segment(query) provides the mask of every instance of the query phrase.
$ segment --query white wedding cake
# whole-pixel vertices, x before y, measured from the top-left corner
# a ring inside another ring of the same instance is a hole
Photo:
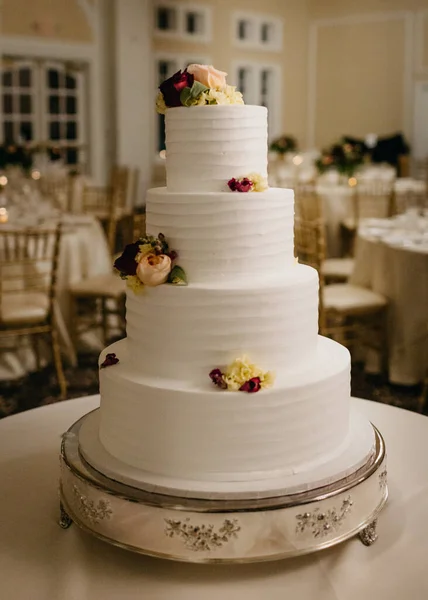
[[[167,187],[148,190],[146,207],[147,233],[133,249],[137,271],[122,274],[129,279],[126,308],[127,337],[106,349],[100,356],[100,382],[101,400],[96,451],[81,442],[88,461],[114,479],[127,482],[146,482],[168,490],[262,493],[274,489],[308,487],[356,469],[372,451],[373,435],[370,425],[350,411],[350,356],[346,348],[318,334],[318,273],[295,260],[293,242],[293,191],[267,187],[267,111],[265,107],[244,105],[235,91],[229,88],[230,104],[193,101],[188,105],[166,108],[166,155]],[[165,268],[175,274],[165,281]]]

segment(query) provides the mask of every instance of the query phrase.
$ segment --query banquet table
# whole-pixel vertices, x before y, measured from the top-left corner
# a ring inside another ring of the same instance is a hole
[[[70,297],[68,289],[70,285],[84,279],[112,271],[111,258],[106,237],[98,220],[89,215],[69,215],[65,214],[61,217],[63,229],[63,233],[59,255],[57,282],[57,309],[56,314],[62,346],[65,354],[71,362],[75,362],[75,354],[70,339],[70,330],[73,325],[70,319]],[[19,377],[35,367],[33,351],[31,345],[22,344],[17,348],[10,351],[2,351],[0,362],[0,379],[10,379]],[[0,231],[4,228],[28,225],[26,221],[22,219],[17,223],[0,225]],[[38,223],[39,227],[50,226],[50,218]]]
[[[388,351],[389,379],[392,384],[414,385],[422,381],[428,368],[428,217],[424,218],[413,215],[404,215],[390,219],[373,219],[362,221],[357,234],[354,271],[350,279],[350,283],[371,289],[385,296],[389,300],[388,317]]]
[[[0,420],[0,477],[3,492],[0,496],[0,597],[16,600],[131,600],[145,598],[152,600],[212,600],[225,597],[229,600],[282,600],[287,597],[302,600],[359,600],[363,598],[381,600],[426,600],[428,596],[428,419],[418,414],[373,402],[356,399],[351,400],[383,433],[388,451],[389,499],[379,518],[379,539],[372,547],[366,547],[356,538],[319,553],[272,563],[219,565],[195,565],[164,561],[135,554],[106,544],[82,532],[74,525],[64,532],[58,525],[58,500],[59,452],[61,435],[78,418],[98,406],[100,397],[95,396],[67,401],[23,413]]]

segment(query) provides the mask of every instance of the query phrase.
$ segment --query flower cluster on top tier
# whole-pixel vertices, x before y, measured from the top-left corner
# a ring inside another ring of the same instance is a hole
[[[122,254],[114,263],[114,267],[120,274],[121,278],[126,280],[128,286],[136,292],[142,290],[145,286],[154,287],[166,283],[177,285],[187,285],[187,279],[184,271],[180,266],[173,264],[179,255],[174,250],[170,250],[164,235],[160,232],[157,237],[151,236],[147,236],[140,239],[133,243],[126,246]]]
[[[270,387],[274,384],[275,377],[274,373],[270,371],[265,372],[251,362],[247,356],[243,356],[242,358],[238,358],[229,365],[224,372],[217,368],[212,370],[209,374],[210,379],[215,385],[224,390],[235,391],[243,391],[249,393],[255,393],[262,389]]]
[[[268,184],[267,179],[256,173],[252,173],[247,176],[242,177],[238,178],[233,178],[228,181],[228,186],[231,191],[244,192],[260,192],[264,191],[268,189]]]
[[[119,359],[116,355],[115,353],[107,353],[104,361],[101,363],[100,368],[104,368],[115,365],[115,364],[119,363]]]
[[[185,106],[189,107],[199,105],[219,105],[244,104],[242,94],[235,87],[226,84],[226,79],[227,73],[217,70],[212,66],[195,64],[191,64],[183,71],[179,71],[160,85],[156,103],[157,112],[161,114],[165,114],[167,108]]]

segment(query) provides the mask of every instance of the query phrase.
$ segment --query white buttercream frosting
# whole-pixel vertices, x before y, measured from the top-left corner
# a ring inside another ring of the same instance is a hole
[[[134,365],[141,374],[185,381],[200,384],[208,380],[208,374],[213,368],[225,366],[243,354],[248,354],[252,361],[265,370],[275,370],[278,383],[296,369],[302,369],[315,355],[318,326],[317,306],[318,302],[318,275],[314,269],[301,265],[296,265],[285,271],[282,276],[270,281],[256,276],[244,284],[190,284],[186,287],[164,285],[145,289],[144,293],[136,295],[130,290],[127,294],[127,341]]]
[[[177,478],[216,481],[231,481],[264,479],[301,471],[330,459],[345,444],[348,433],[350,380],[350,356],[345,348],[326,338],[319,338],[316,355],[303,371],[290,373],[287,381],[256,394],[221,391],[209,382],[199,385],[155,377],[146,377],[132,364],[126,340],[113,344],[104,352],[114,352],[120,359],[119,364],[100,371],[101,401],[100,440],[110,454],[128,464],[147,471]],[[150,354],[150,342],[145,351]]]
[[[182,107],[167,109],[165,124],[166,132],[166,160],[167,186],[169,191],[226,191],[228,180],[255,172],[267,178],[267,109],[261,106],[239,105],[214,105],[210,106]]]
[[[178,262],[186,271],[189,281],[194,283],[222,281],[257,281],[260,288],[264,279],[281,276],[287,268],[294,264],[294,251],[293,236],[294,214],[293,190],[274,188],[261,192],[172,193],[164,187],[147,191],[146,224],[147,233],[155,236],[161,233],[165,235],[171,248],[179,252]]]

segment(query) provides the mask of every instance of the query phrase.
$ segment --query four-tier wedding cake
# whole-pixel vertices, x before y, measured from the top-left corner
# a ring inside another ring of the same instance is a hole
[[[298,263],[294,256],[293,236],[294,202],[292,190],[267,187],[267,108],[244,105],[240,93],[225,83],[224,74],[210,67],[194,65],[162,84],[157,109],[165,113],[167,187],[148,190],[146,208],[147,232],[127,248],[115,266],[128,283],[126,311],[127,337],[105,349],[100,358],[101,406],[96,424],[97,437],[82,433],[82,453],[90,463],[113,479],[141,486],[150,485],[159,489],[198,494],[242,493],[264,495],[278,490],[307,489],[354,471],[367,460],[373,445],[373,429],[364,419],[350,411],[350,355],[344,347],[318,334],[318,275],[315,269]]]

